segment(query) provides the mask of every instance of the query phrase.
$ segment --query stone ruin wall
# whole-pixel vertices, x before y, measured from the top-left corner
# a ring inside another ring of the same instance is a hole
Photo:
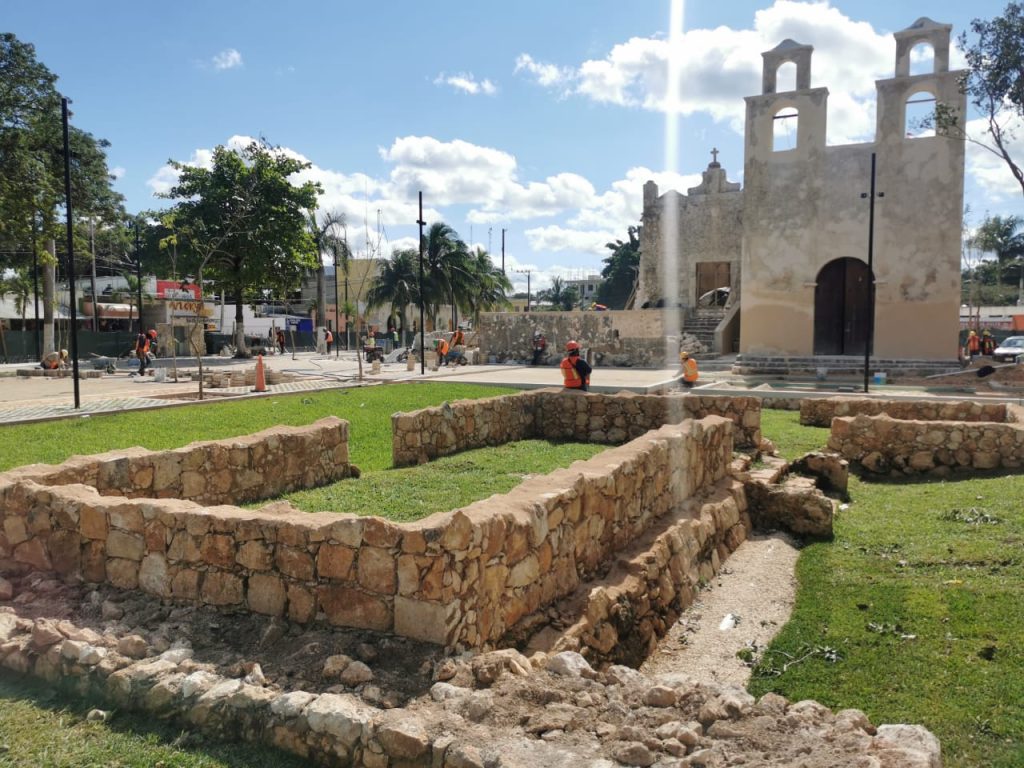
[[[804,399],[800,401],[800,423],[805,426],[830,427],[833,418],[858,415],[875,416],[883,413],[894,419],[928,421],[994,422],[1002,423],[1009,420],[1007,405],[1003,403],[981,403],[969,401],[930,401],[884,400],[868,398],[836,397],[817,399]]]
[[[273,497],[298,489],[321,486],[349,476],[348,422],[329,416],[303,428],[275,427],[255,434],[218,441],[195,442],[179,449],[160,451],[132,448],[88,456],[75,456],[57,466],[41,464],[23,466],[0,474],[0,481],[31,481],[45,486],[86,485],[96,489],[100,495],[133,498],[171,498],[191,501],[201,505],[240,504]]]
[[[986,470],[1002,467],[1018,468],[1024,465],[1024,426],[1018,423],[1002,423],[978,421],[914,421],[895,419],[886,414],[874,416],[861,415],[833,418],[828,445],[849,460],[857,462],[870,471],[880,473],[895,471],[907,474],[924,473],[945,474],[954,469]]]
[[[324,480],[347,476],[347,423],[332,419],[307,428],[270,430],[250,438],[203,443],[171,452],[125,451],[91,459],[76,458],[58,467],[33,466],[0,475],[0,507],[3,511],[0,560],[4,570],[33,568],[56,573],[65,579],[105,583],[166,598],[247,610],[304,623],[320,618],[334,625],[391,632],[448,646],[485,647],[492,645],[522,618],[572,591],[661,516],[724,477],[733,449],[733,422],[723,417],[674,424],[548,476],[532,478],[510,493],[406,525],[336,513],[303,513],[281,502],[253,511],[227,505],[209,506],[184,498],[168,498],[178,486],[165,477],[170,465],[213,482],[222,464],[242,479],[237,493],[253,492],[254,465],[272,478],[291,462],[320,478],[326,453],[334,474]],[[221,499],[229,491],[197,484],[181,490]]]
[[[394,466],[405,466],[422,463],[463,450],[534,438],[616,444],[638,437],[665,424],[712,415],[724,416],[735,424],[734,440],[737,448],[757,448],[760,444],[760,401],[753,397],[655,395],[580,393],[551,388],[479,400],[467,400],[421,410],[412,414],[398,413],[392,416]]]
[[[565,344],[570,340],[580,340],[585,353],[592,352],[594,365],[613,367],[660,367],[677,364],[677,357],[668,354],[666,346],[666,313],[656,310],[611,310],[607,311],[531,312],[483,313],[477,326],[480,351],[485,363],[493,356],[498,363],[532,361],[532,336],[537,330],[544,334],[548,344],[545,365],[558,365],[564,354]]]

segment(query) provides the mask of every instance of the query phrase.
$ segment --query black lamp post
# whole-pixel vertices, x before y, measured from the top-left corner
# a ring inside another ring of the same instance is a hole
[[[419,215],[417,221],[419,228],[419,292],[420,314],[420,340],[421,344],[420,351],[421,375],[425,375],[425,328],[424,324],[425,318],[424,303],[425,305],[424,286],[423,257],[424,253],[423,230],[425,223],[423,216],[423,195],[421,190],[419,193]]]
[[[74,404],[76,410],[80,408],[79,372],[76,299],[76,270],[74,256],[73,221],[73,208],[72,203],[68,98],[61,97],[65,187],[67,252],[70,298],[71,346]]]
[[[867,330],[864,349],[864,392],[869,393],[869,377],[870,357],[873,345],[875,302],[875,281],[873,269],[875,198],[884,197],[884,192],[876,192],[876,153],[872,152],[871,156],[870,179],[870,193],[861,193],[861,199],[869,198],[869,215],[867,261],[868,268],[867,305]]]

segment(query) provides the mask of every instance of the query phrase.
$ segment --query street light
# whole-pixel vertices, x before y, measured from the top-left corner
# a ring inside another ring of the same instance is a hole
[[[530,277],[533,270],[529,269],[515,269],[514,272],[528,275],[527,276],[527,302],[525,312],[530,312],[531,296],[531,286]]]

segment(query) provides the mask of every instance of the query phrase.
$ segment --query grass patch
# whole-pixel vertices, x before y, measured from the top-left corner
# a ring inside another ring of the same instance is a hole
[[[851,506],[836,517],[834,542],[809,544],[802,552],[796,568],[800,586],[793,616],[760,660],[749,688],[756,696],[772,690],[794,700],[813,698],[833,708],[854,707],[864,710],[873,722],[923,723],[941,739],[946,767],[1009,768],[1024,765],[1024,578],[1024,476],[1003,473],[947,481],[865,482],[851,477]],[[766,411],[762,429],[789,457],[820,441],[821,429],[800,427],[796,413]],[[803,431],[800,450],[793,452],[791,438]]]
[[[812,451],[824,449],[827,444],[830,430],[825,428],[802,426],[799,422],[799,412],[761,408],[761,426],[762,434],[773,442],[781,456],[788,460],[792,460]]]
[[[365,471],[358,481],[344,480],[324,487],[294,492],[281,497],[303,510],[347,512],[360,515],[378,515],[400,522],[420,519],[436,512],[450,511],[495,494],[506,493],[531,475],[545,474],[578,460],[589,458],[606,449],[606,445],[538,440],[526,440],[498,446],[471,450],[414,467]]]
[[[11,768],[149,768],[159,765],[177,768],[300,768],[308,763],[296,757],[255,745],[208,742],[187,731],[178,731],[156,719],[118,713],[106,723],[87,721],[86,716],[91,707],[81,702],[64,700],[49,685],[0,677],[0,766]]]
[[[252,433],[277,425],[304,426],[330,414],[350,421],[350,457],[362,469],[383,469],[391,464],[390,414],[399,411],[410,411],[450,401],[494,396],[518,392],[513,389],[467,384],[411,383],[312,392],[149,411],[135,411],[71,420],[0,426],[0,471],[35,462],[59,463],[76,454],[84,455],[135,446],[158,450],[180,447],[192,441],[222,439]]]

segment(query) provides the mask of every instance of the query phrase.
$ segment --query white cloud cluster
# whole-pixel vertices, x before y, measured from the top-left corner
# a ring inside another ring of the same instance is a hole
[[[434,81],[434,85],[447,85],[458,91],[471,95],[487,95],[492,96],[497,93],[497,87],[490,79],[477,80],[472,73],[461,73],[453,75],[446,75],[442,72]]]
[[[1010,202],[1020,203],[1022,190],[1020,184],[1013,176],[1004,160],[993,152],[975,142],[967,142],[966,165],[968,173],[983,191],[990,202],[996,206]],[[1024,161],[1024,121],[1018,116],[1007,116],[1003,121],[1009,140],[1006,145],[1010,155],[1019,164]],[[979,118],[968,122],[966,128],[968,136],[992,147],[991,135],[987,134],[988,124],[987,119]]]
[[[228,48],[213,56],[211,61],[216,70],[226,70],[241,67],[243,62],[240,52],[233,48]]]
[[[585,61],[576,66],[561,66],[536,60],[524,52],[517,60],[516,71],[530,75],[538,84],[556,90],[561,96],[571,92],[597,102],[660,111],[672,110],[684,115],[703,113],[741,133],[743,125],[744,97],[760,92],[762,61],[761,54],[788,38],[815,46],[811,84],[827,86],[830,91],[829,140],[841,144],[871,136],[874,126],[874,80],[892,75],[895,59],[895,43],[890,35],[877,33],[870,24],[853,20],[826,2],[797,2],[793,0],[778,0],[770,7],[756,12],[752,29],[717,28],[688,30],[679,35],[675,51],[667,39],[656,37],[636,37],[615,46],[604,58]],[[667,93],[669,60],[682,74],[678,93]]]

